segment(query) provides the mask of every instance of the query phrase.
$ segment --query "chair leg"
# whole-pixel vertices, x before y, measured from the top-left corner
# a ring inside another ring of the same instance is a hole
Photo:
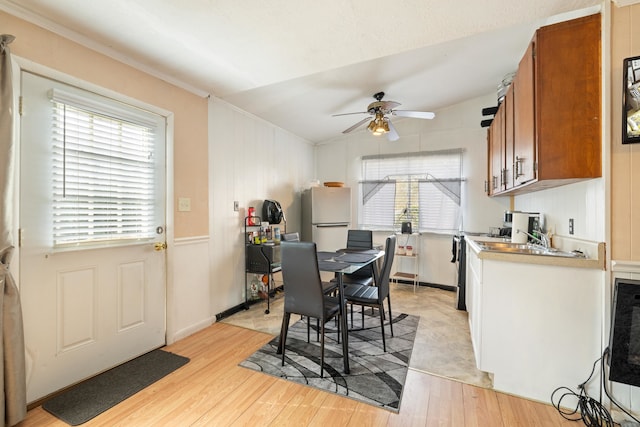
[[[290,313],[285,312],[283,316],[282,324],[279,343],[277,353],[282,355],[282,366],[284,366],[285,354],[285,349],[286,339],[290,317]]]
[[[353,327],[353,304],[350,304],[350,314],[352,329]]]
[[[325,327],[324,318],[320,327],[321,327],[322,330],[321,339],[321,361],[320,365],[321,365],[320,377],[323,378],[324,358],[325,335]]]
[[[380,320],[381,324],[381,329],[383,345],[383,351],[386,352],[386,344],[384,326],[384,311],[382,303],[379,307]]]
[[[394,337],[392,320],[393,318],[391,309],[390,296],[387,296],[388,306],[389,316],[389,320],[391,332],[391,336]],[[383,307],[383,301],[381,304],[381,307]]]

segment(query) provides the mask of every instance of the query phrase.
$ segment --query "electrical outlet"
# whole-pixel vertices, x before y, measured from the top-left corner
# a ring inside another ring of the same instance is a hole
[[[233,208],[234,211],[237,212],[239,211],[239,203],[238,201],[234,201]]]
[[[191,199],[189,198],[178,198],[178,211],[183,212],[187,212],[191,211]]]
[[[571,218],[569,220],[569,234],[572,235],[574,234],[574,220],[575,219]]]

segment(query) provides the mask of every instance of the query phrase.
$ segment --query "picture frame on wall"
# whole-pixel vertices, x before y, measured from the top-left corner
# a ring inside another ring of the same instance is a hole
[[[627,58],[623,60],[623,97],[622,132],[622,144],[640,143],[640,56],[636,56]]]

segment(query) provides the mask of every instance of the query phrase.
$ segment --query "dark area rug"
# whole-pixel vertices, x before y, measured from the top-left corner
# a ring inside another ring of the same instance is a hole
[[[42,407],[53,415],[71,425],[79,425],[86,422],[160,379],[189,362],[188,358],[160,350],[155,350],[87,380],[52,398],[45,402]]]
[[[349,341],[350,375],[343,374],[342,344],[337,342],[337,329],[333,320],[326,325],[324,378],[320,378],[320,343],[316,338],[316,320],[311,320],[311,342],[307,343],[307,320],[300,320],[290,326],[287,338],[285,356],[285,366],[281,362],[281,355],[276,354],[279,338],[276,337],[240,364],[241,366],[288,380],[328,391],[395,412],[399,411],[401,399],[418,324],[420,317],[403,314],[393,317],[394,337],[391,337],[388,322],[385,322],[386,342],[387,352],[383,351],[379,317],[365,314],[364,328],[361,319],[361,311],[354,313],[354,323],[353,328],[349,319]],[[372,313],[369,308],[365,313]]]

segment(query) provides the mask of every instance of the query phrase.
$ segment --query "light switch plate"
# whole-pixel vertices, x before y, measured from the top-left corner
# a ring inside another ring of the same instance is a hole
[[[179,198],[178,201],[178,211],[183,212],[187,212],[191,211],[191,199],[189,198]]]
[[[233,205],[234,207],[233,208],[235,212],[238,212],[239,210],[239,203],[238,201],[234,201],[234,205]]]

